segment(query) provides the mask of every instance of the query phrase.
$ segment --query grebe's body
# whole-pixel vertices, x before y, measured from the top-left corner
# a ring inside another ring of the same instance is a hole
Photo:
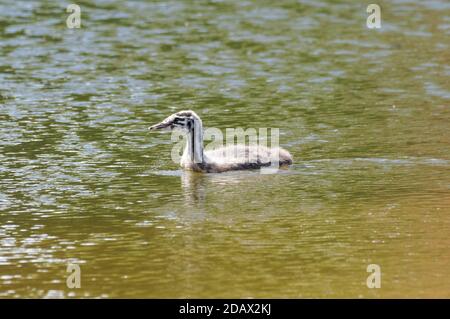
[[[231,145],[208,151],[204,151],[203,146],[203,132],[202,121],[194,111],[181,111],[170,116],[161,122],[148,128],[151,130],[157,130],[168,131],[178,129],[185,131],[187,135],[187,141],[180,163],[181,166],[186,169],[200,172],[215,173],[235,170],[256,169],[273,165],[282,166],[290,165],[292,162],[292,157],[289,152],[281,148],[270,148],[262,146]]]

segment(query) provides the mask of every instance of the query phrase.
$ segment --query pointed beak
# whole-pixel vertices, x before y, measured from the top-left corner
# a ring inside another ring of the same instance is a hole
[[[170,123],[166,122],[162,122],[160,123],[159,123],[149,127],[148,129],[151,131],[159,130],[167,128],[169,125],[170,127]]]
[[[172,116],[170,116],[159,123],[149,127],[148,129],[151,131],[169,131],[173,128],[172,123],[173,125],[174,117]]]

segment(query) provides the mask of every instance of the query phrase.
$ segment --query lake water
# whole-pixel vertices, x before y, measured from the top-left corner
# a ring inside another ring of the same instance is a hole
[[[0,297],[370,297],[450,297],[450,109],[449,62],[450,8],[449,1],[378,1],[382,9],[382,29],[366,28],[366,5],[350,1],[129,1],[75,1],[81,8],[81,29],[66,28],[66,1],[11,1],[0,2]],[[181,109],[193,109],[201,116],[205,127],[280,128],[280,144],[293,154],[294,165],[271,176],[252,171],[205,175],[184,172],[169,158],[173,145],[169,135],[149,134],[146,127]],[[71,263],[81,266],[81,289],[66,287],[67,265]],[[381,266],[381,289],[369,289],[366,285],[368,264]]]

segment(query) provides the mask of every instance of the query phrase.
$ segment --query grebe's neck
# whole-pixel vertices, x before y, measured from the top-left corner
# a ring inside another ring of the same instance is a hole
[[[204,162],[203,147],[203,132],[202,123],[195,119],[193,127],[189,132],[187,136],[187,142],[183,154],[183,159],[197,164]]]

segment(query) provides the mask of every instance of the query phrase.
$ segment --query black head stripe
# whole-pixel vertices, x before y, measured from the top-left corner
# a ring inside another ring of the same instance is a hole
[[[194,125],[194,121],[192,118],[186,117],[175,117],[174,121],[173,119],[173,124],[176,125],[182,126],[186,126],[188,130],[190,130],[192,129]]]
[[[187,126],[188,130],[191,130],[193,128],[194,124],[194,123],[193,119],[188,119],[187,122]]]
[[[184,124],[184,119],[177,117],[176,117],[173,122],[175,124]]]

